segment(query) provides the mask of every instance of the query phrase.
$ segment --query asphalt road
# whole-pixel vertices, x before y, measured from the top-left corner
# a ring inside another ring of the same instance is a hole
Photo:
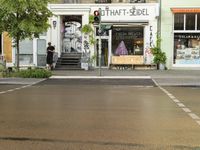
[[[199,99],[200,88],[196,87],[164,87],[156,86],[151,79],[126,80],[118,82],[113,80],[108,83],[105,80],[101,81],[70,80],[60,80],[50,79],[31,86],[21,85],[0,85],[0,150],[53,150],[57,149],[62,150],[156,150],[169,150],[173,149],[182,150],[200,150],[200,120]]]

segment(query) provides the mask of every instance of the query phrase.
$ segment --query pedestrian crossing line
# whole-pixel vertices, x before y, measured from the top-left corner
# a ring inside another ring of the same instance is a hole
[[[191,113],[191,110],[187,108],[181,108],[187,113]]]
[[[51,75],[50,79],[151,79],[151,77],[149,76],[54,76],[56,75],[52,76]]]
[[[168,97],[169,95],[169,98],[173,100],[176,104],[176,105],[180,106],[178,107],[180,108],[186,113],[196,122],[197,122],[200,127],[200,117],[197,115],[193,113],[191,113],[193,112],[182,103],[177,99],[176,98],[175,96],[162,87],[154,80],[153,80],[155,84],[156,84],[158,88],[162,90]]]
[[[188,113],[191,118],[195,120],[200,120],[200,119],[196,114],[192,113]]]
[[[176,104],[180,107],[184,107],[186,106],[182,103],[178,103]]]
[[[172,99],[174,99],[176,98],[172,95],[170,95],[168,96]]]
[[[7,90],[7,92],[11,92],[15,90],[13,89],[9,89],[11,90]]]
[[[32,85],[33,84],[29,85],[23,86],[16,88],[11,89],[4,91],[0,92],[0,94],[5,94],[11,92],[15,92],[13,91],[19,90],[25,88],[26,88]]]
[[[181,102],[177,99],[176,98],[172,99],[175,103],[179,103]]]
[[[43,80],[30,84],[19,87],[11,89],[5,91],[1,91],[0,94],[5,94],[10,92],[14,92],[14,91],[23,89],[34,85],[40,82],[45,80],[46,79]]]
[[[137,85],[127,85],[127,87],[138,88],[153,88],[155,86],[151,86]],[[124,85],[121,86],[121,85],[113,87],[114,88],[120,88]]]
[[[193,113],[192,112],[189,108],[188,108],[182,103],[177,99],[176,98],[176,97],[172,95],[172,94],[167,91],[167,93],[165,92],[170,98],[171,99],[186,113],[194,120],[198,123],[199,127],[200,125],[200,117]],[[165,88],[160,88],[160,86],[157,86],[164,92],[162,89],[163,89]]]
[[[200,121],[196,121],[199,125],[200,125]]]

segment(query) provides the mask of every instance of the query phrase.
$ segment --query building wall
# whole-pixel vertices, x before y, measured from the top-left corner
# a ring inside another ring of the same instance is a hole
[[[167,67],[173,69],[179,69],[177,68],[172,67],[173,62],[173,58],[174,54],[173,53],[174,49],[173,34],[173,14],[171,10],[171,8],[182,7],[199,7],[200,9],[200,1],[198,0],[172,0],[174,1],[161,0],[161,40],[162,38],[161,46],[162,50],[166,52],[167,56]]]
[[[3,54],[6,61],[8,63],[12,62],[12,41],[10,37],[9,37],[7,33],[3,33]]]
[[[104,15],[102,15],[102,22],[107,23],[112,23],[116,28],[120,26],[125,28],[129,26],[136,27],[140,27],[144,29],[142,35],[144,32],[143,39],[142,54],[140,54],[144,56],[144,63],[149,65],[152,61],[152,56],[150,53],[150,47],[154,44],[156,40],[157,24],[157,18],[159,14],[158,11],[158,4],[141,4],[136,6],[137,10],[145,10],[149,13],[141,15],[140,14],[134,15],[130,15],[126,13],[122,13],[121,9],[126,10],[130,10],[133,8],[134,4],[129,4],[127,3],[122,5],[120,4],[114,4],[116,5],[108,4],[104,4],[98,5],[99,8],[100,6],[103,13],[104,10]],[[62,16],[68,16],[73,15],[82,16],[82,25],[87,24],[88,24],[89,20],[89,14],[94,12],[95,9],[97,11],[97,5],[93,4],[87,5],[82,4],[77,7],[74,6],[76,5],[70,5],[68,4],[62,5],[53,4],[49,6],[50,10],[56,15],[50,19],[50,24],[54,21],[59,22],[59,17],[61,20]],[[53,45],[55,45],[58,54],[59,57],[62,51],[62,43],[58,43],[63,40],[60,35],[61,34],[59,25],[58,25],[54,28],[50,28],[47,34],[48,41],[51,41]],[[105,35],[108,40],[108,45],[109,50],[108,55],[109,55],[109,60],[114,53],[116,48],[112,48],[112,35],[110,31],[110,36],[106,35]],[[82,35],[82,52],[86,52],[88,48],[85,48],[84,44],[89,42],[88,37],[84,35],[83,37]],[[90,45],[89,52],[90,50],[91,57],[96,51],[97,53],[96,46],[94,45]],[[130,34],[126,34],[128,38],[126,39],[130,39],[137,38],[137,35],[133,35],[131,31]],[[107,6],[108,8],[109,6],[109,11],[105,14]],[[119,13],[112,13],[116,11],[114,10],[118,10]],[[127,23],[128,21],[130,24],[125,25],[122,23]],[[117,45],[121,42],[117,41],[116,44]],[[133,47],[134,48],[128,49],[130,50],[137,49]],[[124,36],[121,34],[119,34],[119,36]],[[108,63],[109,65],[109,61],[108,59]],[[106,37],[101,37],[104,38]]]
[[[22,56],[21,59],[22,63],[19,64],[28,65],[33,65],[37,66],[37,65],[41,64],[39,59],[39,55],[45,56],[43,55],[46,54],[46,45],[47,41],[53,41],[52,44],[55,45],[56,45],[56,51],[60,56],[60,51],[61,47],[60,40],[61,38],[59,32],[61,31],[61,27],[57,24],[56,27],[53,27],[53,20],[60,24],[61,20],[60,16],[65,15],[74,15],[74,14],[83,16],[82,17],[82,25],[87,24],[88,24],[89,20],[89,18],[90,8],[86,8],[87,4],[84,6],[83,7],[81,11],[80,11],[79,7],[77,10],[77,7],[74,7],[74,9],[67,9],[68,6],[66,5],[63,7],[62,3],[65,1],[61,0],[60,0],[56,3],[60,3],[59,7],[61,7],[61,10],[57,10],[55,11],[59,14],[49,19],[50,23],[52,26],[49,30],[53,30],[46,33],[48,34],[41,37],[39,38],[41,39],[33,39],[33,40],[30,44],[30,41],[23,41],[28,43],[23,44],[22,42],[23,47],[24,45],[28,47],[32,46],[31,53],[28,53],[28,55],[32,55],[31,58],[31,63],[27,63],[26,58],[24,62]],[[3,39],[3,56],[4,54],[6,60],[10,65],[14,65],[15,63],[15,50],[12,46],[12,39],[7,36],[7,33],[4,33],[2,37]],[[155,27],[155,31],[157,28],[157,21],[152,20],[150,25],[156,26]],[[145,32],[149,30],[149,26],[145,27]],[[81,0],[85,2],[91,3],[91,1],[87,0]],[[124,5],[130,6],[129,5],[128,3],[127,3],[122,5]],[[96,7],[95,3],[90,5],[95,5],[92,7]],[[149,2],[152,1],[156,1],[154,0],[148,0]],[[153,4],[146,4],[149,5],[155,5]],[[114,0],[113,0],[113,2],[118,2]],[[121,4],[119,4],[119,7],[121,7]],[[41,40],[43,41],[38,41]]]

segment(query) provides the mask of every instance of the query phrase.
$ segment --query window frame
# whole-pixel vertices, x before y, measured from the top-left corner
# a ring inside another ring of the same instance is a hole
[[[197,27],[198,23],[196,22],[200,21],[200,20],[198,20],[197,14],[199,14],[200,16],[200,13],[194,13],[195,15],[195,29],[193,30],[186,30],[186,20],[187,22],[186,15],[188,13],[183,13],[184,17],[184,29],[182,30],[175,30],[175,15],[180,13],[174,13],[173,16],[173,32],[176,33],[181,33],[179,32],[183,33],[181,32],[189,33],[193,32],[198,33],[200,33],[200,28],[199,31]]]
[[[175,50],[174,48],[175,40],[174,38],[176,33],[184,33],[182,34],[187,33],[200,33],[200,27],[198,31],[198,25],[197,27],[198,23],[197,24],[198,20],[200,23],[200,18],[199,21],[197,16],[200,15],[200,13],[195,13],[195,30],[186,30],[186,20],[187,22],[186,15],[188,13],[183,13],[184,15],[184,29],[182,30],[175,30],[175,14],[179,14],[177,13],[173,13],[173,27],[172,25],[173,29],[172,28],[173,32],[173,51],[172,55],[173,53],[172,66],[175,67],[184,67],[188,66],[186,67],[191,66],[192,68],[192,66],[196,67],[200,67],[200,64],[179,64],[175,63],[176,59],[175,58]]]

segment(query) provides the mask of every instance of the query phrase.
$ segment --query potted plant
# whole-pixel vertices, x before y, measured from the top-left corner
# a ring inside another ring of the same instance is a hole
[[[166,61],[167,59],[166,54],[164,51],[163,53],[160,47],[160,43],[161,41],[158,37],[156,44],[157,45],[151,48],[152,55],[153,53],[154,59],[153,60],[156,65],[157,63],[157,69],[159,69],[164,70],[165,68]]]
[[[157,69],[164,70],[165,69],[166,59],[167,59],[166,54],[165,52],[160,51],[154,55],[154,60],[153,58],[154,63],[158,64],[157,65]]]

